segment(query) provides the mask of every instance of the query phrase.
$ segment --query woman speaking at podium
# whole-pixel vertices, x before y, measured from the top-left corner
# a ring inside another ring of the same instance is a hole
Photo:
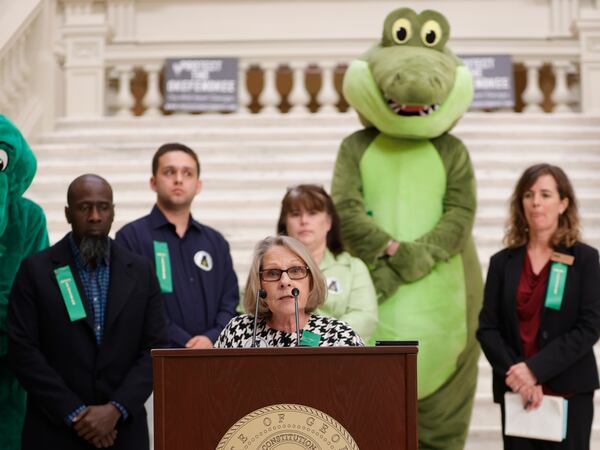
[[[492,256],[485,287],[484,304],[480,315],[477,335],[485,354],[493,369],[493,386],[494,402],[500,403],[504,418],[504,395],[508,390],[519,394],[522,407],[528,410],[539,408],[547,394],[562,397],[568,400],[566,438],[562,443],[504,435],[504,449],[589,449],[593,410],[593,392],[599,387],[597,367],[593,349],[600,333],[600,271],[598,250],[579,242],[579,221],[575,196],[570,181],[560,168],[546,164],[538,164],[525,170],[517,184],[511,199],[509,220],[505,240],[507,248]],[[503,432],[507,425],[503,419]]]
[[[312,313],[325,302],[326,288],[325,281],[318,267],[309,253],[301,243],[289,236],[278,236],[265,238],[257,244],[247,281],[243,302],[245,310],[248,314],[233,318],[221,333],[215,344],[216,348],[249,347],[333,346],[363,346],[362,339],[346,322]]]

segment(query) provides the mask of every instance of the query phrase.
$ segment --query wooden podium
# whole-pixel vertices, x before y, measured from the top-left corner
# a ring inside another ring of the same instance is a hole
[[[154,381],[154,449],[159,450],[215,450],[224,436],[240,420],[254,411],[274,405],[301,405],[321,412],[337,421],[351,436],[360,450],[417,450],[417,411],[416,346],[385,346],[381,347],[358,347],[281,348],[188,350],[184,349],[152,350]],[[238,436],[237,445],[226,446],[227,450],[271,448],[289,449],[316,448],[309,445],[259,444],[260,439],[257,433],[255,444],[253,436]],[[320,425],[318,417],[306,421],[318,429],[304,431],[310,438],[310,433],[316,434],[331,445],[318,447],[324,449],[342,450],[345,446],[336,446],[335,430],[324,423]],[[265,425],[276,426],[278,416],[282,422],[285,415],[262,416]]]

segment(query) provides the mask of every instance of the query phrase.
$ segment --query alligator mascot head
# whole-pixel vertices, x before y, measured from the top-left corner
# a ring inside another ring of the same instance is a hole
[[[0,236],[4,235],[8,222],[10,205],[23,195],[31,183],[36,172],[36,160],[32,151],[20,132],[12,122],[4,116],[0,114]]]
[[[449,130],[467,110],[473,97],[473,86],[471,74],[467,68],[446,46],[450,33],[450,27],[444,16],[435,11],[427,10],[419,14],[408,8],[401,8],[392,12],[386,17],[381,41],[360,58],[351,63],[344,79],[343,91],[346,99],[358,112],[364,125],[376,127],[379,131],[390,136],[417,139],[434,138]]]

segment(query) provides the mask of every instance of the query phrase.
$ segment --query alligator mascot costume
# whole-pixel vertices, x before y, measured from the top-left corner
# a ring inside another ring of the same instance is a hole
[[[448,132],[469,107],[473,94],[472,79],[468,70],[446,46],[449,35],[449,22],[439,13],[431,10],[416,14],[412,9],[402,8],[392,12],[385,18],[382,40],[349,66],[344,79],[343,91],[347,100],[357,111],[365,128],[345,138],[338,153],[333,180],[332,193],[342,222],[342,236],[349,250],[368,264],[379,295],[379,325],[373,338],[377,340],[418,340],[418,412],[420,448],[451,450],[464,448],[476,386],[479,349],[474,336],[482,293],[481,269],[471,235],[476,206],[475,178],[468,153],[462,142]]]
[[[20,440],[25,410],[26,395],[8,367],[7,354],[7,340],[6,317],[9,292],[21,262],[27,256],[48,246],[46,222],[43,212],[39,206],[22,196],[31,183],[36,171],[36,158],[27,143],[17,128],[5,117],[0,114],[0,291],[0,450],[16,450],[21,448]]]

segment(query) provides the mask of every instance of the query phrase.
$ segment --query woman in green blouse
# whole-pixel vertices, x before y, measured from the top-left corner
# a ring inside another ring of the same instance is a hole
[[[339,230],[339,219],[331,198],[322,187],[309,184],[302,184],[289,189],[283,199],[277,227],[278,234],[288,235],[296,239],[306,246],[326,279],[328,292],[325,304],[319,308],[318,313],[336,318],[347,322],[367,341],[376,328],[378,320],[378,307],[375,290],[366,265],[359,259],[351,256],[343,250]]]

